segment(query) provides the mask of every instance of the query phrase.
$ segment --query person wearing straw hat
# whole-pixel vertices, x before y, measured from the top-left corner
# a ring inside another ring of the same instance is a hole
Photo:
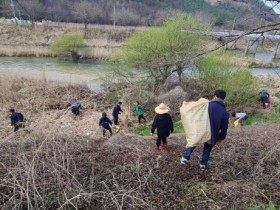
[[[151,132],[152,136],[157,128],[157,137],[158,135],[156,142],[156,148],[158,151],[161,144],[161,141],[163,144],[162,149],[165,150],[167,150],[167,137],[173,132],[174,128],[172,119],[168,112],[170,111],[170,108],[163,103],[160,104],[160,105],[155,108],[156,115],[152,124]]]

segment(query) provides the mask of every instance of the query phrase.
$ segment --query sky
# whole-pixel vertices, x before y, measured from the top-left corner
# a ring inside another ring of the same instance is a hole
[[[280,14],[280,3],[279,2],[273,1],[262,0],[266,5],[270,7],[275,7],[273,9],[276,14]]]

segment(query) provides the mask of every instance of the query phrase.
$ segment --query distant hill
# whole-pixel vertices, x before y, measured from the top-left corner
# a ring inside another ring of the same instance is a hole
[[[159,25],[171,15],[179,11],[182,11],[193,14],[207,21],[211,21],[215,27],[232,28],[241,30],[266,22],[273,22],[275,18],[271,9],[265,6],[261,0],[172,0],[103,0],[86,0],[82,1],[68,0],[13,0],[1,0],[0,5],[0,17],[12,18],[16,16],[23,19],[38,21],[43,19],[60,22],[78,22],[87,25],[88,23],[97,24],[112,24],[128,26],[152,26]]]

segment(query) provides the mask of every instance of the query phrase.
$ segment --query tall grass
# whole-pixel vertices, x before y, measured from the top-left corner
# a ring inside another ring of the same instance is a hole
[[[32,56],[39,57],[52,57],[52,55],[50,51],[46,48],[40,47],[23,47],[5,46],[1,46],[0,52],[0,56],[18,57],[28,57]]]

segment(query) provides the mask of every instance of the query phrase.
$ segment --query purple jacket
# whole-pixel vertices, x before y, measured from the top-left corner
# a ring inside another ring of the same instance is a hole
[[[227,111],[223,102],[218,100],[214,100],[209,102],[208,111],[210,120],[211,134],[211,144],[214,146],[218,140],[223,140],[226,138],[228,126],[229,114]]]

